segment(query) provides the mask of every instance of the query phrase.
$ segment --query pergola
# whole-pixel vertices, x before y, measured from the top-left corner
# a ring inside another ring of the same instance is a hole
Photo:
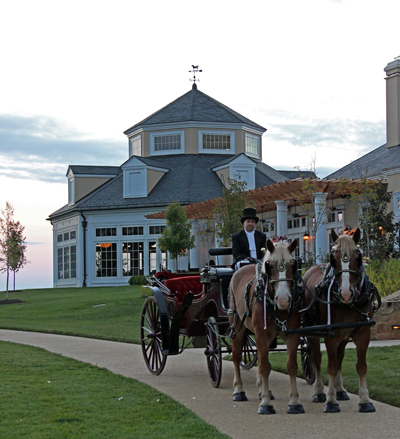
[[[296,179],[270,185],[248,191],[247,199],[248,203],[255,207],[258,214],[264,212],[272,211],[278,209],[274,201],[289,201],[288,207],[293,207],[300,199],[303,204],[311,202],[311,197],[304,193],[304,180],[300,179]],[[362,184],[361,180],[348,180],[344,186],[343,181],[335,179],[336,180],[312,180],[315,192],[328,193],[328,199],[346,198],[353,193],[360,193]],[[213,212],[216,205],[222,201],[222,197],[196,203],[185,206],[186,212],[187,219],[200,219],[205,218]],[[149,219],[165,219],[165,210],[145,216]]]

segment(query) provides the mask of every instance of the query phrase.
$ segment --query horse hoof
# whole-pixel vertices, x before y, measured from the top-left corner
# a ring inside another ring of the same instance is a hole
[[[289,405],[288,408],[287,413],[290,414],[300,414],[305,413],[304,407],[300,404],[296,405]]]
[[[346,391],[339,391],[337,392],[336,393],[336,399],[339,401],[343,401],[350,400],[350,398],[347,393]]]
[[[270,396],[270,400],[275,400],[275,398],[271,391],[269,391]],[[260,391],[258,395],[259,400],[263,399],[262,398],[262,395]]]
[[[271,406],[265,405],[267,406],[260,406],[258,409],[258,414],[267,415],[276,414],[276,413],[275,409]]]
[[[233,401],[248,401],[248,397],[247,399],[246,395],[244,391],[243,392],[237,393],[233,395]]]
[[[313,403],[322,403],[326,402],[326,395],[324,394],[314,394],[312,400]]]
[[[358,411],[364,413],[366,413],[375,412],[376,410],[373,404],[374,403],[368,402],[370,403],[361,403],[360,402]]]
[[[324,411],[326,413],[336,413],[340,412],[339,404],[330,402],[329,402],[325,404]]]

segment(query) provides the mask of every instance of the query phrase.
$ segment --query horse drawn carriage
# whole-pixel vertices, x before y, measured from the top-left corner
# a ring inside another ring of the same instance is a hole
[[[231,339],[232,333],[228,317],[229,308],[228,291],[229,285],[234,272],[233,268],[223,265],[207,265],[199,275],[181,274],[162,272],[156,273],[153,277],[148,279],[153,294],[145,301],[142,311],[141,324],[141,339],[143,356],[147,367],[152,374],[159,375],[163,370],[168,356],[182,353],[190,343],[195,347],[204,347],[208,370],[211,383],[214,387],[218,387],[221,379],[223,354],[232,354]],[[244,333],[241,364],[242,369],[250,369],[256,364],[258,356],[254,335],[248,330]],[[306,337],[301,337],[299,348],[301,355],[302,368],[304,377],[309,384],[313,383],[315,379],[314,369],[311,361],[309,345]],[[210,256],[221,257],[232,254],[231,248],[214,248],[209,251]],[[270,351],[284,351],[287,349],[277,344],[275,339]]]
[[[316,382],[313,402],[326,402],[324,412],[340,412],[338,401],[348,399],[341,376],[341,366],[346,345],[351,338],[356,343],[358,356],[357,368],[360,378],[360,399],[359,410],[365,412],[375,411],[366,387],[366,363],[365,359],[370,337],[370,327],[375,323],[371,316],[379,305],[379,294],[367,277],[362,262],[361,255],[356,245],[360,237],[358,230],[354,237],[333,235],[337,243],[333,250],[330,263],[325,266],[313,266],[302,278],[292,254],[297,246],[297,239],[290,244],[267,241],[267,253],[260,264],[248,264],[234,272],[232,268],[220,265],[205,267],[199,275],[181,275],[164,272],[158,273],[149,280],[152,292],[143,305],[141,320],[141,341],[144,360],[151,373],[158,375],[163,371],[168,356],[181,354],[192,341],[194,347],[204,347],[210,380],[214,387],[219,387],[221,377],[223,352],[231,354],[234,366],[233,399],[237,401],[247,401],[240,375],[240,368],[249,369],[258,361],[258,381],[260,402],[258,414],[275,414],[268,382],[271,367],[268,357],[270,351],[287,350],[288,356],[287,368],[290,381],[288,413],[305,413],[297,391],[296,376],[298,371],[297,353],[300,349],[303,374],[309,384]],[[321,377],[321,367],[320,338],[324,338],[328,354],[329,389],[326,397]],[[223,256],[231,254],[231,249],[210,249],[210,255]],[[275,342],[277,335],[285,340],[286,348],[278,348]]]

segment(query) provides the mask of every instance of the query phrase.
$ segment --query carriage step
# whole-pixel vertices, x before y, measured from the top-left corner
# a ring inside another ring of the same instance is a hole
[[[296,328],[283,331],[285,335],[286,334],[296,334],[294,333],[302,334],[308,336],[324,337],[328,337],[332,336],[332,332],[335,330],[354,328],[357,328],[365,326],[374,326],[376,322],[372,319],[368,319],[363,321],[355,322],[351,322],[339,323],[327,325],[319,325],[307,327]]]

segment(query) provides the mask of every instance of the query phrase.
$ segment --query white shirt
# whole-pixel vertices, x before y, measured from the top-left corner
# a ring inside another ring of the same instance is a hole
[[[255,240],[255,234],[253,229],[253,232],[248,232],[245,230],[244,230],[247,236],[248,241],[249,245],[250,255],[251,258],[257,259],[257,254]]]

